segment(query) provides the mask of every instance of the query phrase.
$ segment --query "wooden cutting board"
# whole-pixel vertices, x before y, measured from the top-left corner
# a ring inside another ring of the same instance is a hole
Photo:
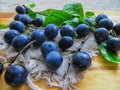
[[[85,76],[84,77],[80,82],[76,84],[77,88],[78,86],[80,90],[120,90],[120,65],[118,64],[114,64],[107,61],[99,54],[97,57],[93,57],[92,60],[92,64],[90,68],[85,72]],[[30,90],[30,88],[25,84],[20,87],[12,87],[6,84],[3,77],[4,76],[4,72],[0,77],[0,90]],[[99,13],[104,13],[108,15],[110,18],[111,19],[112,19],[114,23],[118,23],[119,22],[120,24],[120,11],[95,11],[97,15]],[[0,13],[0,24],[7,24],[11,21],[12,21],[15,14],[16,13],[13,13],[9,12],[11,13],[5,12],[7,13]],[[34,83],[36,84],[42,88],[44,89],[42,90],[61,90],[61,89],[53,87],[48,86],[45,80],[41,80],[37,82]],[[0,55],[3,56],[3,51],[0,51]]]

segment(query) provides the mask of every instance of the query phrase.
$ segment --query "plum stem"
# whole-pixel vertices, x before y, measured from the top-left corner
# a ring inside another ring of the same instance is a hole
[[[34,43],[36,40],[34,40],[30,42],[17,54],[17,55],[10,60],[10,64],[7,66],[11,66],[12,62],[13,64],[14,62],[18,57],[20,55],[26,50],[28,49],[30,45]]]
[[[113,29],[110,33],[113,37],[117,37],[117,35],[115,31]]]
[[[71,51],[71,54],[73,54],[77,52],[77,51],[81,51],[81,49],[85,42],[88,40],[89,36],[88,34],[81,43],[77,49],[78,50],[75,50]],[[70,66],[72,62],[72,57],[70,57],[68,61],[68,66],[66,71],[63,76],[64,80],[65,79],[68,73]],[[69,52],[69,54],[70,54],[70,53]]]
[[[67,71],[65,72],[63,78],[65,79],[68,73],[72,60],[72,58],[70,56],[68,63]]]

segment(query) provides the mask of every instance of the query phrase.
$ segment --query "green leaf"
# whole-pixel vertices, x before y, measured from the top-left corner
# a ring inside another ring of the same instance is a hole
[[[30,0],[27,0],[28,4],[30,8],[33,8],[37,5]]]
[[[66,4],[63,9],[63,10],[69,14],[73,15],[74,16],[80,16],[84,17],[84,11],[81,3],[69,3],[71,4]]]
[[[86,11],[85,13],[85,17],[90,19],[93,23],[95,26],[96,24],[95,17],[96,19],[96,17],[94,12],[90,11]]]
[[[65,21],[64,24],[68,24],[75,27],[80,24],[79,18],[77,17],[74,18],[70,20]]]
[[[0,29],[4,29],[9,27],[8,23],[7,25],[3,24],[0,24]]]
[[[85,15],[88,19],[89,18],[93,16],[95,16],[94,12],[88,11],[86,13],[85,11]]]
[[[36,4],[32,3],[30,4],[30,8],[32,8],[36,6]]]
[[[96,21],[95,20],[96,16],[91,16],[90,18],[92,21],[94,25],[95,27],[96,25]]]
[[[80,23],[83,23],[89,25],[87,21],[85,21],[84,17],[80,17],[79,19]]]
[[[73,16],[67,13],[62,10],[55,10],[53,11],[46,17],[44,23],[43,21],[43,26],[45,26],[51,23],[56,24],[58,26],[62,25],[64,21],[65,22],[67,20],[74,18],[73,17]]]
[[[30,9],[28,9],[28,15],[33,18],[36,18],[37,17],[37,13]]]
[[[118,54],[110,51],[106,48],[105,49],[105,44],[107,43],[103,43],[100,45],[98,45],[98,47],[102,55],[106,60],[111,62],[114,63],[120,63],[120,57],[117,55]]]
[[[39,17],[43,18],[43,22],[44,21],[46,17],[50,15],[51,13],[56,12],[57,9],[46,9],[46,10],[39,12],[37,12],[37,17]]]
[[[58,9],[47,9],[45,10],[40,12],[40,13],[47,16],[51,14],[51,13],[56,11]],[[39,12],[38,12],[38,13],[39,13]]]

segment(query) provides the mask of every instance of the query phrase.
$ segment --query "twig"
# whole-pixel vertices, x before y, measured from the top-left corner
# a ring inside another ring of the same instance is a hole
[[[18,57],[20,55],[26,50],[27,50],[30,45],[36,41],[34,40],[32,41],[25,46],[17,55],[10,60],[10,64],[7,66],[11,66],[12,62],[13,64],[14,62]]]
[[[68,75],[68,73],[72,60],[70,56],[68,63],[68,67],[67,70],[64,75],[63,77],[65,80],[67,73]]]
[[[81,49],[82,47],[89,37],[89,35],[87,35],[83,41],[81,43],[77,49],[78,50],[75,50],[71,51],[71,54],[78,52],[76,51],[81,51]],[[63,78],[65,79],[68,73],[70,66],[72,62],[72,57],[70,57],[68,62],[68,66],[66,72],[64,74]]]
[[[82,40],[80,44],[77,48],[76,46],[76,50],[70,50],[64,54],[62,55],[64,56],[70,54],[72,54],[78,51],[81,51],[81,49],[83,45],[87,40],[89,37],[89,35],[87,35],[83,41]]]
[[[113,37],[117,37],[117,35],[115,31],[113,29],[110,33]]]
[[[89,37],[89,35],[87,35],[81,43],[75,52],[80,51],[81,51],[81,49],[82,47]]]

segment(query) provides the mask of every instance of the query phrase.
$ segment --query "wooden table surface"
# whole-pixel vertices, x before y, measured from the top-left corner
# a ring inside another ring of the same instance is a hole
[[[88,71],[85,72],[85,76],[84,77],[80,82],[76,84],[77,88],[78,86],[80,90],[120,90],[120,65],[118,64],[114,64],[109,62],[104,59],[103,58],[101,55],[96,56],[98,57],[93,57],[92,60],[92,64]],[[0,77],[0,90],[30,90],[30,88],[25,84],[20,87],[12,87],[6,84],[3,77],[4,76],[4,72]],[[97,15],[99,13],[104,13],[108,15],[112,19],[114,23],[118,23],[119,22],[120,24],[120,12],[118,11],[95,11]],[[7,24],[11,21],[12,21],[15,14],[16,13],[10,13],[12,12],[8,13],[9,12],[3,13],[1,11],[0,16],[0,24]],[[42,88],[44,89],[42,90],[61,90],[61,89],[53,87],[48,86],[45,80],[41,80],[37,82],[34,83],[36,84]],[[2,56],[4,55],[3,53],[5,52],[1,51],[0,50],[0,55]]]

